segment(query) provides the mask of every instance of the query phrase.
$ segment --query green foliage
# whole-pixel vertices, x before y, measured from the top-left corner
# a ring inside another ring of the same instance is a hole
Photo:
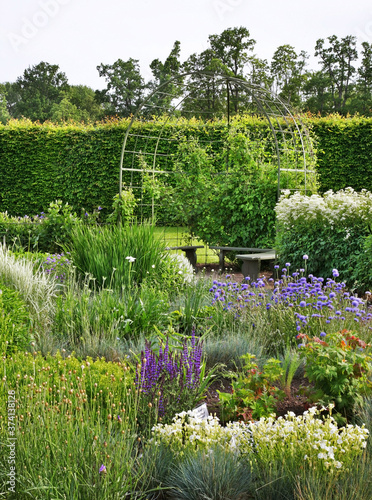
[[[116,194],[113,199],[113,206],[112,204],[113,211],[107,218],[107,222],[116,223],[121,223],[125,225],[132,222],[137,202],[133,193],[132,189],[123,189],[122,194]]]
[[[52,65],[45,62],[41,62],[25,70],[22,76],[17,79],[15,86],[19,94],[19,99],[16,104],[16,116],[29,118],[29,119],[42,122],[51,118],[53,105],[61,101],[61,92],[68,89],[68,85],[66,75],[60,71],[58,65]]]
[[[370,192],[363,191],[359,194],[350,188],[335,193],[327,192],[323,197],[316,195],[310,197],[301,195],[297,193],[289,197],[284,195],[276,206],[278,225],[278,231],[276,239],[276,247],[281,264],[289,262],[294,269],[298,269],[304,266],[303,256],[308,254],[307,271],[317,276],[328,277],[332,276],[333,270],[337,270],[343,280],[351,287],[357,285],[356,280],[364,280],[365,284],[367,276],[361,276],[365,267],[356,271],[357,264],[360,258],[365,263],[367,256],[364,250],[364,242],[371,232],[372,222],[372,196]]]
[[[364,244],[358,257],[352,276],[354,281],[354,285],[357,290],[361,292],[372,289],[372,235],[370,235],[364,239]]]
[[[327,117],[309,120],[305,119],[305,124],[309,122],[317,141],[317,170],[319,177],[319,189],[323,193],[331,189],[335,191],[351,186],[358,191],[365,189],[372,191],[372,119],[359,116],[345,118],[338,115],[332,115]]]
[[[16,497],[22,500],[30,496],[34,498],[63,497],[79,500],[92,500],[98,497],[103,500],[128,496],[138,489],[139,477],[135,477],[135,466],[138,449],[138,437],[136,423],[136,411],[139,394],[133,390],[132,377],[126,365],[117,363],[108,363],[101,359],[95,361],[88,359],[83,361],[73,356],[65,357],[61,355],[44,357],[36,353],[17,353],[11,357],[3,358],[1,369],[2,389],[0,393],[0,489],[7,492],[9,476],[9,432],[12,428],[16,439],[15,468],[22,472],[16,479]],[[13,399],[17,402],[14,420],[7,420],[7,407]],[[141,479],[146,483],[146,473]],[[137,498],[146,497],[141,493]]]
[[[294,377],[297,371],[301,364],[301,360],[300,360],[298,352],[293,350],[294,349],[287,348],[284,355],[282,363],[283,372],[280,378],[280,384],[282,388],[285,392],[288,397],[291,393],[291,385]]]
[[[270,159],[271,155],[267,149],[267,141],[263,136],[259,142],[257,137],[253,140],[238,129],[230,129],[230,133],[217,152],[210,147],[202,145],[197,138],[181,139],[174,165],[175,171],[175,181],[173,187],[166,183],[151,184],[153,178],[147,177],[148,189],[164,200],[165,210],[183,214],[182,222],[188,226],[193,234],[210,244],[218,245],[227,244],[239,246],[271,246],[274,240],[275,226],[275,215],[273,210],[277,195],[277,169]]]
[[[153,331],[154,327],[165,328],[168,322],[168,297],[167,292],[144,284],[139,288],[130,288],[119,291],[106,287],[100,289],[95,286],[94,280],[88,277],[81,283],[72,279],[66,284],[64,293],[58,296],[56,302],[56,311],[53,326],[54,335],[67,343],[69,349],[78,351],[84,354],[100,354],[105,346],[110,345],[114,351],[119,349],[120,340],[127,338],[134,339],[139,337],[142,332],[147,334]]]
[[[31,324],[29,311],[26,303],[21,297],[20,293],[0,284],[0,346],[1,352],[7,354],[12,353],[18,349],[26,349],[31,341]]]
[[[347,330],[335,333],[330,333],[322,339],[315,337],[310,337],[304,334],[300,334],[296,337],[306,343],[300,348],[300,354],[306,361],[305,375],[314,385],[316,391],[313,396],[315,401],[325,404],[333,403],[336,410],[344,416],[351,416],[355,405],[362,402],[364,397],[372,393],[372,384],[370,379],[372,372],[371,363],[372,359],[369,353],[370,344],[368,344]]]
[[[104,77],[107,84],[107,88],[101,91],[96,91],[102,103],[104,103],[106,108],[107,114],[117,114],[121,116],[130,116],[135,113],[143,97],[145,86],[144,81],[140,73],[139,61],[131,58],[126,61],[119,59],[111,65],[107,64],[102,64],[96,67],[100,77]]]
[[[69,251],[72,261],[83,277],[87,273],[91,274],[99,288],[108,283],[110,288],[121,290],[124,285],[128,290],[134,285],[139,285],[146,279],[148,281],[160,279],[163,267],[163,260],[166,254],[165,243],[154,236],[154,226],[147,224],[128,226],[106,226],[100,227],[76,226],[71,233],[71,245],[65,245],[65,250]]]
[[[50,203],[46,213],[42,212],[41,214],[30,217],[26,216],[22,218],[9,216],[6,212],[0,214],[0,232],[8,245],[19,251],[26,249],[42,252],[56,252],[61,249],[61,243],[69,243],[72,229],[83,222],[87,224],[97,221],[97,214],[90,215],[86,212],[83,220],[79,218],[68,203],[63,204],[60,199]]]
[[[238,374],[237,380],[232,380],[232,393],[226,393],[218,391],[222,406],[222,412],[224,421],[240,419],[247,420],[257,420],[263,417],[269,416],[275,412],[276,403],[283,394],[273,383],[281,377],[283,372],[278,359],[270,358],[264,365],[261,372],[254,360],[255,356],[249,353],[241,357],[245,362],[241,373]]]

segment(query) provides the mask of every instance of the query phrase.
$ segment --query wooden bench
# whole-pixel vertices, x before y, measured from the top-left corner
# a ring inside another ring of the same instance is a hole
[[[185,246],[166,247],[167,250],[181,250],[185,252],[187,258],[193,267],[196,268],[197,259],[196,250],[200,248],[204,248],[204,246],[202,245],[183,245]]]
[[[215,250],[219,250],[219,268],[222,272],[223,271],[225,267],[224,261],[225,257],[226,254],[230,252],[252,252],[263,253],[273,251],[272,249],[251,248],[243,247],[239,247],[217,246],[209,246],[209,248]]]
[[[275,250],[268,250],[262,253],[246,254],[236,255],[236,258],[243,261],[242,269],[242,273],[245,277],[249,276],[251,279],[251,281],[255,281],[259,275],[261,264],[261,260],[270,260],[275,261],[276,257]]]

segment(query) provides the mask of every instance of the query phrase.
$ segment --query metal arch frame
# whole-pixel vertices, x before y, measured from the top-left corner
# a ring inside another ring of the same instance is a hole
[[[306,158],[305,147],[302,134],[298,122],[303,126],[302,122],[298,118],[296,119],[286,103],[275,94],[269,90],[241,79],[222,74],[210,72],[188,72],[171,78],[150,93],[138,107],[127,127],[123,141],[120,159],[119,184],[119,197],[122,198],[123,169],[124,157],[128,138],[133,125],[143,109],[155,95],[172,83],[177,82],[183,82],[185,78],[193,76],[201,78],[217,78],[217,82],[236,83],[242,88],[251,91],[251,96],[258,108],[262,113],[269,125],[274,141],[276,154],[278,165],[278,182],[277,197],[279,198],[281,189],[280,184],[280,173],[290,169],[281,169],[281,158],[277,136],[274,126],[272,122],[272,118],[263,105],[262,102],[268,103],[267,98],[272,101],[277,110],[279,115],[288,123],[286,117],[288,117],[294,126],[300,140],[303,162],[303,168],[295,171],[304,173],[304,185],[306,194],[306,183],[307,177]],[[178,102],[176,106],[172,106],[171,112],[165,121],[158,135],[156,145],[154,151],[153,167],[151,171],[155,177],[155,163],[160,140],[165,126],[169,120],[171,115],[182,103],[189,95],[189,93]],[[276,122],[283,137],[285,137],[284,132],[277,118]],[[263,94],[264,98],[260,99],[257,94]],[[186,92],[190,83],[185,84]],[[154,204],[152,207],[152,213],[154,216]],[[285,111],[285,115],[280,109],[280,106]],[[160,170],[156,173],[166,173]],[[271,115],[275,116],[274,111]]]

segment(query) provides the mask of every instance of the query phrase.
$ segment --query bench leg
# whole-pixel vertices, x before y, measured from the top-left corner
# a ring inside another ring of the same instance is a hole
[[[193,267],[196,269],[197,257],[196,253],[196,249],[186,249],[185,252],[187,258]]]
[[[261,265],[261,261],[262,260],[259,259],[255,260],[244,260],[243,262],[242,269],[242,273],[245,277],[249,276],[251,278],[251,282],[256,281],[259,275]]]
[[[219,267],[220,271],[224,271],[224,260],[225,254],[224,250],[220,250],[219,257]]]

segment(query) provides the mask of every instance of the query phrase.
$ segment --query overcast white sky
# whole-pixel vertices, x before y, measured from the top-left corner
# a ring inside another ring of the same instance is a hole
[[[208,46],[208,35],[221,33],[226,28],[243,26],[249,29],[252,38],[256,40],[255,54],[270,61],[275,50],[279,45],[290,44],[298,51],[306,50],[311,57],[309,63],[312,68],[316,68],[316,60],[313,56],[316,40],[335,34],[339,37],[355,35],[360,43],[364,41],[372,42],[372,0],[313,0],[309,1],[293,0],[176,0],[1,0],[0,32],[1,46],[0,82],[13,81],[28,67],[43,61],[53,64],[58,64],[67,77],[70,84],[84,84],[96,89],[105,87],[105,80],[99,77],[96,66],[102,63],[111,64],[119,58],[126,60],[131,57],[140,61],[142,73],[146,80],[151,78],[150,62],[155,58],[166,59],[176,39],[181,42],[181,61],[185,60],[191,53],[204,51]]]

